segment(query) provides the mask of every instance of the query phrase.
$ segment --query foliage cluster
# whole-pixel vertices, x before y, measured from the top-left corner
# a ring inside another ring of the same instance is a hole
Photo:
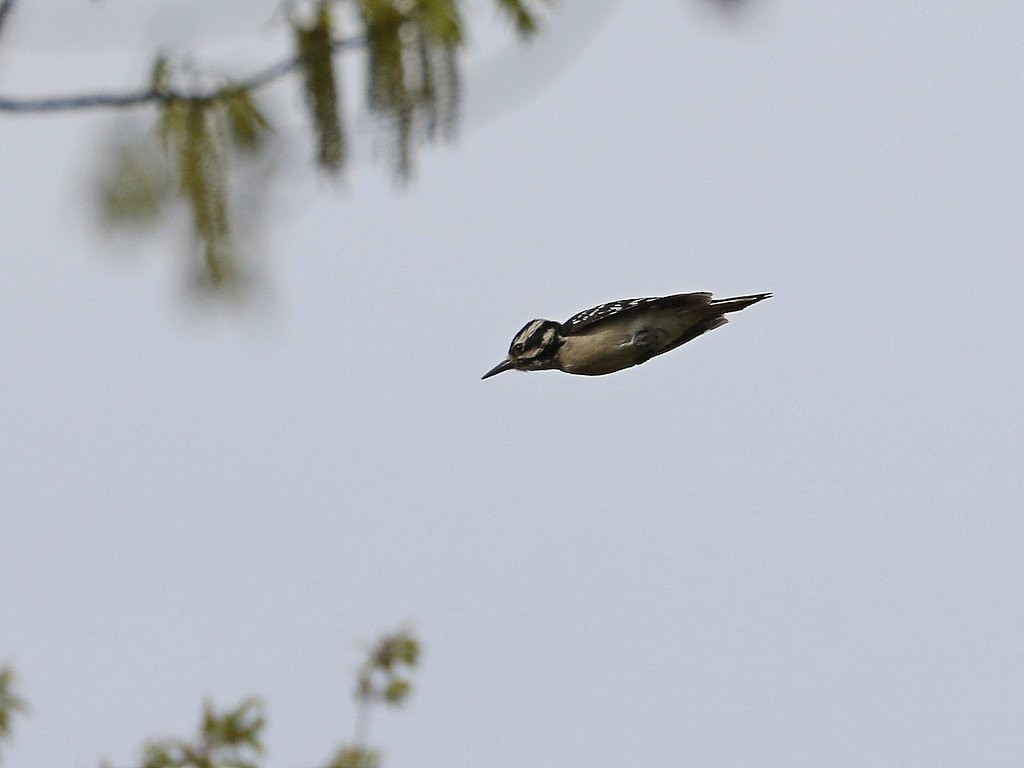
[[[14,672],[8,665],[0,665],[0,742],[9,740],[11,736],[11,723],[14,715],[25,710],[26,706],[25,702],[14,693]]]
[[[365,106],[385,130],[393,174],[400,184],[409,180],[414,172],[416,148],[422,144],[454,138],[460,101],[458,52],[464,41],[464,24],[457,0],[319,0],[311,4],[291,3],[288,12],[295,56],[247,79],[227,80],[215,88],[194,92],[175,84],[186,76],[166,55],[156,60],[146,103],[155,103],[158,114],[151,132],[117,142],[100,180],[100,217],[111,228],[151,227],[167,216],[171,202],[186,204],[206,286],[219,290],[232,289],[238,285],[237,249],[231,223],[231,181],[240,161],[260,156],[272,126],[255,98],[258,90],[291,71],[299,72],[316,147],[315,162],[322,173],[333,177],[343,172],[348,158],[346,106],[341,94],[342,70],[335,54],[344,50],[359,50],[365,58]],[[494,0],[520,36],[529,36],[538,29],[538,6],[546,0]],[[342,26],[352,29],[348,36],[338,35]]]
[[[248,697],[233,708],[218,710],[209,700],[204,703],[197,735],[193,740],[175,739],[151,740],[143,746],[139,768],[258,768],[264,749],[262,734],[266,719],[263,705],[258,698]],[[370,710],[376,706],[400,707],[412,693],[412,683],[409,675],[418,665],[421,644],[409,630],[400,631],[380,637],[357,672],[354,692],[357,705],[355,732],[351,741],[339,747],[324,768],[379,768],[381,761],[380,752],[366,744]],[[17,712],[25,709],[26,705],[13,691],[13,673],[10,667],[3,665],[0,669],[0,741],[9,740],[11,718]]]

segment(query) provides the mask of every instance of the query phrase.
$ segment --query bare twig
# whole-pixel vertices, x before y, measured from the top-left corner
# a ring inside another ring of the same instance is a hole
[[[149,88],[142,90],[119,93],[98,93],[51,97],[15,98],[0,96],[0,112],[29,113],[75,110],[106,107],[115,108],[125,108],[155,102],[182,101],[207,101],[216,98],[220,89],[210,89],[198,91],[187,91]],[[281,78],[301,65],[298,57],[292,57],[269,66],[246,79],[230,83],[232,87],[250,91],[261,88]],[[365,37],[359,36],[332,41],[332,53],[365,46]],[[15,0],[0,0],[0,24],[3,17]]]
[[[359,750],[366,749],[373,702],[366,698],[363,698],[358,701],[352,743],[353,747]]]

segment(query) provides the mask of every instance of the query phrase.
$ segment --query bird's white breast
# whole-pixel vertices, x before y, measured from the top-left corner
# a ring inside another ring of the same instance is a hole
[[[611,318],[566,337],[558,355],[560,366],[566,372],[587,375],[601,375],[636,365],[666,350],[699,319],[692,312],[667,310],[653,313],[628,313],[620,319]],[[634,342],[641,337],[645,340],[640,347]]]

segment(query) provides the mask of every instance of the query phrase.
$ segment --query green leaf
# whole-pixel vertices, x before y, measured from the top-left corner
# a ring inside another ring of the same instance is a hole
[[[417,640],[409,633],[402,633],[395,638],[395,655],[398,660],[411,667],[415,667],[419,657],[420,651],[420,646]]]
[[[326,768],[379,768],[380,762],[380,757],[378,751],[355,747],[345,747],[340,750],[331,761]]]
[[[233,709],[218,714],[209,702],[205,702],[201,730],[201,738],[206,751],[213,751],[223,748],[247,748],[258,753],[262,751],[260,736],[265,720],[259,700],[254,698],[248,698]]]
[[[11,723],[14,714],[27,711],[27,704],[13,691],[15,680],[13,669],[4,664],[0,669],[0,741],[9,740],[11,736]]]
[[[174,188],[173,172],[159,146],[149,136],[140,136],[115,146],[99,181],[98,187],[100,212],[103,222],[110,228],[149,226],[161,216]]]
[[[317,161],[322,170],[332,173],[340,172],[346,157],[346,147],[340,114],[337,80],[333,59],[332,32],[332,20],[327,3],[320,3],[314,22],[308,28],[296,24],[295,31],[299,61],[304,77],[305,94],[317,137]]]
[[[370,658],[370,664],[374,667],[383,671],[391,671],[396,665],[403,664],[412,667],[416,664],[420,651],[418,641],[407,631],[402,631],[381,637],[373,651]]]
[[[368,58],[368,100],[371,109],[384,114],[388,114],[406,106],[407,99],[402,58],[403,44],[400,38],[400,31],[406,20],[404,14],[396,8],[390,0],[359,0],[359,6],[366,31]]]
[[[417,0],[410,18],[420,25],[428,37],[444,45],[451,46],[457,46],[463,42],[462,21],[456,3],[452,0]]]
[[[268,122],[261,111],[257,107],[250,92],[244,88],[230,87],[221,92],[219,104],[225,112],[230,135],[234,146],[243,152],[252,152],[259,148],[266,134],[271,130]]]
[[[168,91],[171,73],[169,61],[167,57],[161,54],[155,61],[151,69],[150,84],[152,90],[159,93]]]
[[[219,713],[209,701],[204,703],[200,720],[199,735],[196,743],[174,740],[148,742],[143,749],[141,768],[258,768],[254,758],[263,751],[260,736],[265,720],[259,700],[254,698],[244,699],[236,708]]]
[[[175,761],[166,745],[158,743],[150,743],[143,748],[142,768],[169,768],[175,764]]]
[[[188,124],[190,109],[190,102],[179,99],[174,99],[163,102],[157,125],[157,134],[164,144],[165,150],[169,155],[176,155],[181,147],[185,143],[188,131]]]
[[[383,694],[384,701],[392,705],[400,705],[410,695],[412,688],[411,684],[407,679],[396,677],[390,680],[384,689]]]
[[[499,9],[512,23],[521,38],[528,38],[535,34],[539,28],[536,12],[530,9],[528,0],[495,0]]]
[[[201,244],[208,279],[214,288],[227,287],[237,277],[228,221],[226,181],[227,167],[225,140],[216,123],[218,116],[216,101],[193,100],[185,103],[184,136],[177,139],[178,181],[180,192],[189,204],[195,232]],[[172,104],[168,111],[180,109]]]
[[[390,130],[394,171],[397,181],[407,181],[412,175],[415,145],[419,141],[433,139],[441,127],[441,138],[450,138],[454,133],[459,93],[455,53],[463,41],[461,20],[455,0],[357,0],[366,33],[368,65],[367,95],[371,112],[382,119]]]

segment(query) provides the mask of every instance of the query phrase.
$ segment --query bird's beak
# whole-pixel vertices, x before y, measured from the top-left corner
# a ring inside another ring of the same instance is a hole
[[[507,358],[501,362],[482,376],[482,380],[498,374],[507,370],[509,370],[513,367],[512,362],[509,358]]]

